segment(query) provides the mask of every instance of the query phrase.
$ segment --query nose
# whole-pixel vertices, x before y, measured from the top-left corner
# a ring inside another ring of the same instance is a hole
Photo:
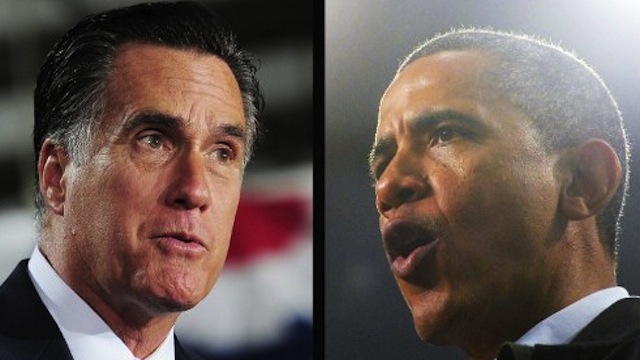
[[[176,163],[172,169],[173,180],[169,187],[166,198],[166,202],[170,207],[188,210],[197,209],[204,211],[210,206],[211,200],[211,195],[203,155],[197,153],[193,151],[185,151],[185,153],[176,159]]]
[[[427,196],[430,191],[430,186],[427,178],[423,173],[423,167],[416,161],[412,161],[406,158],[402,158],[397,155],[388,165],[378,180],[375,186],[376,200],[376,207],[381,216],[388,217],[391,211],[398,208],[404,204],[419,200]]]

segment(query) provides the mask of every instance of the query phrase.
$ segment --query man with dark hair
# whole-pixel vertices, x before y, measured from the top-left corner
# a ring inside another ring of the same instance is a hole
[[[36,200],[40,238],[31,258],[21,262],[0,289],[0,358],[5,359],[107,359],[185,359],[190,357],[174,338],[173,330],[179,313],[193,307],[209,293],[224,264],[240,192],[245,165],[249,159],[257,125],[256,118],[263,104],[251,56],[240,48],[222,20],[200,5],[184,2],[143,4],[86,17],[59,40],[47,57],[39,75],[34,96],[35,110],[34,145],[37,171]]]
[[[459,345],[472,359],[547,358],[567,359],[640,358],[640,300],[616,285],[615,274],[619,225],[628,185],[629,146],[618,107],[603,82],[583,61],[557,47],[531,37],[486,30],[464,29],[437,36],[418,47],[402,64],[381,101],[376,135],[370,158],[384,247],[394,276],[412,314],[417,334],[425,341],[439,345]]]

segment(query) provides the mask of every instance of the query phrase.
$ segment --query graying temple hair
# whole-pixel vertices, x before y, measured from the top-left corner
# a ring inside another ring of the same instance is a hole
[[[90,15],[84,18],[63,36],[48,54],[38,76],[37,84],[34,94],[34,132],[33,137],[36,166],[42,145],[47,138],[66,150],[72,162],[81,165],[90,158],[95,131],[105,111],[106,91],[119,46],[129,43],[151,44],[216,56],[223,60],[229,67],[240,88],[247,125],[245,139],[245,167],[251,157],[254,143],[258,130],[257,118],[263,107],[263,98],[256,76],[256,66],[252,55],[238,45],[236,38],[224,21],[207,8],[194,2],[145,3]],[[39,175],[36,168],[36,182],[34,191],[37,223],[41,228],[46,207],[38,186]]]
[[[623,182],[612,200],[596,218],[600,237],[612,258],[617,259],[618,244],[621,231],[620,226],[629,184],[630,147],[620,111],[608,88],[594,70],[574,54],[546,41],[529,36],[485,29],[464,28],[438,35],[418,46],[400,65],[398,73],[412,62],[420,58],[444,51],[469,50],[484,52],[497,57],[497,63],[484,74],[484,83],[518,107],[531,119],[534,127],[538,132],[545,148],[550,151],[578,145],[591,138],[603,139],[614,148],[623,168]]]

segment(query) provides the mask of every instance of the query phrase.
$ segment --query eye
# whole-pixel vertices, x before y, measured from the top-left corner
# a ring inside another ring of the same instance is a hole
[[[437,143],[449,142],[450,141],[454,138],[456,134],[453,130],[445,128],[446,129],[441,129],[437,131],[435,138]]]
[[[235,154],[233,150],[231,148],[227,147],[222,147],[215,149],[212,153],[216,160],[217,160],[222,163],[228,163],[234,160],[235,158]]]
[[[162,139],[160,135],[158,134],[150,134],[142,137],[140,140],[142,142],[146,145],[153,149],[160,149],[162,146]]]
[[[461,130],[455,129],[451,127],[443,127],[436,130],[434,134],[432,139],[433,145],[442,144],[446,144],[460,137],[465,135]]]
[[[136,139],[136,146],[138,150],[148,153],[155,153],[159,152],[168,153],[174,149],[174,145],[171,139],[166,136],[161,132],[154,130],[152,131],[144,131],[139,134]]]

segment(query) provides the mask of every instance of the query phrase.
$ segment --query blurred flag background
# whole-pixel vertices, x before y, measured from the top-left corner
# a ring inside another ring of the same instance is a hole
[[[241,44],[255,54],[259,61],[259,76],[265,96],[266,108],[261,120],[262,140],[256,145],[256,154],[248,168],[227,262],[223,272],[212,292],[202,303],[179,319],[176,331],[183,343],[210,359],[303,359],[312,357],[312,118],[312,83],[313,53],[312,2],[308,0],[200,0],[199,2],[219,13],[235,31]],[[5,279],[20,259],[28,257],[36,243],[35,225],[32,215],[33,157],[31,138],[33,119],[32,93],[39,68],[46,54],[58,38],[84,15],[139,2],[134,0],[1,0],[0,5],[0,248],[0,282]]]
[[[214,359],[300,359],[311,358],[312,334],[312,242],[311,166],[306,165],[294,168],[257,174],[247,181],[240,203],[225,269],[210,295],[196,307],[196,311],[189,311],[181,316],[177,330],[191,347]]]

